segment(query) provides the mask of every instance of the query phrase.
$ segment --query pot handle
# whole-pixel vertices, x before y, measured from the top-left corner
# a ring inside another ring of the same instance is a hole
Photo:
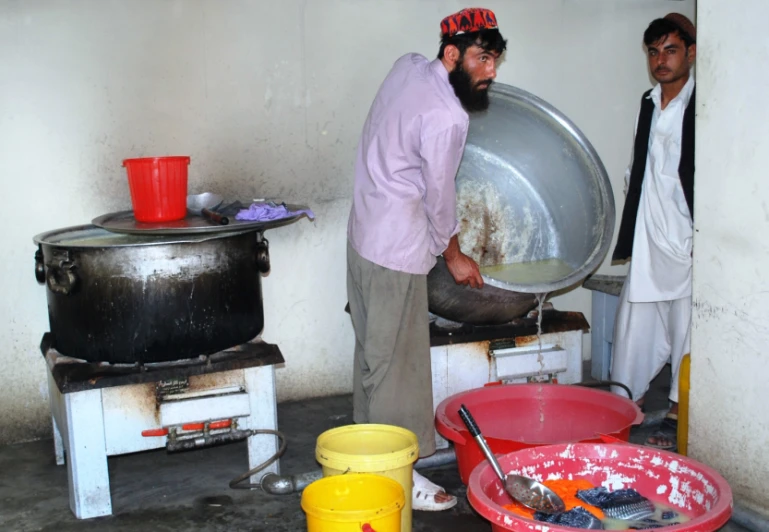
[[[52,292],[63,295],[70,295],[76,287],[79,280],[74,270],[76,265],[69,261],[62,261],[56,266],[49,266],[45,273],[45,278],[47,286]]]
[[[43,284],[46,282],[46,278],[44,262],[43,254],[41,246],[35,253],[35,275],[36,279],[39,284]]]
[[[257,270],[264,275],[270,271],[269,242],[266,238],[262,237],[257,239],[256,258],[256,262]]]

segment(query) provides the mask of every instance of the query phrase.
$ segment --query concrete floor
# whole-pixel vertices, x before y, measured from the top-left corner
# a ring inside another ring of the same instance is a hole
[[[247,470],[246,448],[243,442],[208,449],[169,454],[162,450],[109,458],[113,516],[85,521],[76,520],[69,509],[66,466],[55,466],[52,440],[0,447],[0,531],[126,531],[130,530],[173,531],[305,531],[305,518],[300,506],[300,495],[272,496],[260,491],[232,490],[227,486],[230,480]],[[279,405],[279,426],[289,440],[288,450],[281,461],[282,473],[293,474],[318,468],[314,458],[315,437],[327,429],[351,423],[352,404],[349,395]],[[453,465],[422,472],[460,498],[459,504],[450,511],[438,513],[413,512],[414,532],[435,531],[489,532],[490,525],[472,510],[465,497],[466,492]],[[664,374],[658,381],[653,405],[664,405]],[[650,429],[643,428],[634,432],[633,440],[641,442]],[[741,532],[746,529],[729,523],[721,532]]]

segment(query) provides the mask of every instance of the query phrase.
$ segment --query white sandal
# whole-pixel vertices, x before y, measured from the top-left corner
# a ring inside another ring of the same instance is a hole
[[[444,511],[453,508],[458,502],[456,497],[446,493],[444,489],[430,481],[415,470],[414,469],[413,474],[412,507],[413,510],[426,511]],[[435,502],[435,494],[446,494],[450,499],[442,503]]]

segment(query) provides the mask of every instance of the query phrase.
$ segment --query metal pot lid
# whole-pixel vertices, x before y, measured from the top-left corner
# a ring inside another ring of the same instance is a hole
[[[213,234],[194,234],[166,236],[154,234],[147,234],[137,235],[113,232],[97,226],[89,225],[74,226],[57,229],[36,235],[33,240],[36,245],[49,245],[58,247],[77,248],[100,248],[146,246],[160,245],[180,243],[194,243],[237,235],[251,230],[242,230],[238,231],[231,229],[227,233],[221,232]]]
[[[307,216],[303,213],[280,219],[268,221],[240,221],[231,216],[228,226],[215,224],[203,217],[188,211],[187,216],[181,220],[167,222],[149,223],[137,222],[131,210],[102,215],[92,220],[93,224],[114,233],[137,235],[155,235],[178,236],[201,234],[213,234],[250,231],[263,231],[293,223],[303,216]],[[305,206],[286,204],[287,209],[293,212],[309,209]]]
[[[458,219],[460,223],[459,242],[462,250],[480,264],[485,284],[513,292],[534,293],[551,292],[576,285],[601,264],[611,243],[615,221],[614,196],[607,172],[596,151],[582,132],[565,115],[543,100],[521,89],[495,82],[489,92],[490,102],[488,112],[471,113],[465,152],[456,177]]]

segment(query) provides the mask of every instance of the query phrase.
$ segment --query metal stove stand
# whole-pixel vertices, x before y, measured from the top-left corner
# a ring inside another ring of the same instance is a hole
[[[463,323],[453,323],[449,326],[441,326],[437,321],[433,321],[430,326],[430,338],[431,346],[437,346],[486,341],[503,340],[516,338],[536,336],[538,330],[536,317],[525,316],[504,324],[479,326]],[[543,317],[541,325],[543,335],[576,331],[589,332],[589,325],[583,314],[578,312],[550,310],[543,311]]]
[[[211,355],[168,363],[132,365],[93,363],[64,356],[56,351],[53,336],[46,332],[41,343],[41,350],[48,366],[48,382],[57,465],[67,463],[71,510],[78,519],[85,519],[112,514],[107,457],[165,447],[172,451],[243,439],[254,429],[277,430],[277,407],[274,366],[285,361],[277,345],[254,341]],[[273,436],[248,436],[249,468],[254,468],[274,455],[278,449],[278,442]],[[275,461],[259,474],[279,473],[279,462]]]
[[[431,325],[430,335],[433,400],[435,410],[444,401],[456,394],[480,388],[492,384],[557,381],[566,384],[582,381],[582,335],[590,329],[582,313],[557,311],[553,309],[543,311],[541,348],[537,336],[537,317],[526,316],[505,324],[486,326],[476,326],[436,319]],[[447,449],[449,444],[436,430],[435,435],[437,449]]]

